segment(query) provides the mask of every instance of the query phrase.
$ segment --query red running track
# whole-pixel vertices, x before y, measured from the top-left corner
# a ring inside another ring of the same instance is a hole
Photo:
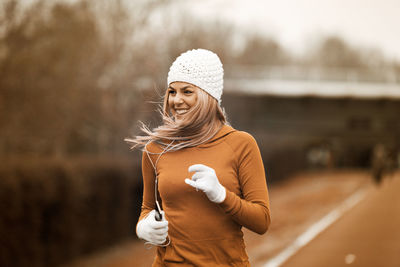
[[[280,266],[284,267],[339,267],[343,266],[366,267],[400,267],[400,175],[398,172],[397,175],[386,178],[383,182],[374,189],[368,192],[364,199],[306,245]]]

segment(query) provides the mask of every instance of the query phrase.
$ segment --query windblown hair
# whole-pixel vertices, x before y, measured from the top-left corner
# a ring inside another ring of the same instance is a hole
[[[172,141],[175,144],[167,149],[169,150],[176,151],[188,147],[193,147],[204,143],[211,139],[220,129],[224,124],[228,124],[224,110],[220,106],[215,98],[199,88],[197,96],[197,102],[187,113],[181,120],[176,121],[172,115],[168,105],[169,92],[167,89],[164,99],[162,110],[160,112],[163,122],[164,123],[151,131],[142,121],[141,129],[146,135],[139,135],[132,139],[125,139],[128,143],[132,145],[132,149],[138,146],[144,148],[149,142],[155,142],[165,147],[170,145]]]

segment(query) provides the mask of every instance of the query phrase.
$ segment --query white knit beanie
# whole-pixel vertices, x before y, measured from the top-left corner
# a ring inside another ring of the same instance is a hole
[[[220,103],[223,90],[223,66],[218,56],[214,53],[208,50],[202,49],[193,49],[181,54],[173,63],[170,68],[168,75],[168,87],[173,82],[186,82],[199,87],[216,99]]]

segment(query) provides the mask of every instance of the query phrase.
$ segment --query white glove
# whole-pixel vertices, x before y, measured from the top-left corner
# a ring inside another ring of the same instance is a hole
[[[155,210],[152,210],[145,218],[138,222],[136,229],[137,236],[140,238],[145,240],[154,245],[160,245],[166,242],[168,234],[168,221],[165,220],[164,212],[161,210],[162,220],[157,222],[155,219]]]
[[[196,164],[189,167],[188,172],[195,172],[191,179],[185,179],[185,182],[191,186],[202,191],[206,194],[210,201],[217,203],[220,203],[224,201],[226,196],[226,191],[224,187],[220,184],[215,172],[214,169],[211,168],[202,164]]]

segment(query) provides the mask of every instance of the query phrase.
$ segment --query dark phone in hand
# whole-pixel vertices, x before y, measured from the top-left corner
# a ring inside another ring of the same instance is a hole
[[[162,219],[161,209],[159,205],[158,201],[156,201],[155,214],[155,220],[157,221],[161,221]]]

